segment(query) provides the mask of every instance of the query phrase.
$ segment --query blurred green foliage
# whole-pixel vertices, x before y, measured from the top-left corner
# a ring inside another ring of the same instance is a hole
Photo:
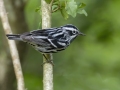
[[[57,90],[120,90],[120,54],[119,56],[120,48],[120,0],[81,0],[82,3],[83,1],[86,5],[85,10],[87,11],[88,15],[86,18],[84,15],[79,15],[75,18],[70,17],[68,20],[64,20],[59,11],[56,11],[58,12],[52,14],[52,27],[55,27],[64,25],[70,23],[76,25],[80,30],[82,32],[86,34],[86,36],[81,36],[76,39],[66,50],[59,53],[54,54],[54,89]],[[23,69],[25,78],[26,87],[30,90],[42,90],[42,69],[41,65],[42,61],[42,55],[33,49],[32,47],[28,46],[30,50],[26,54],[26,59],[23,65]],[[25,10],[26,16],[26,17],[30,30],[33,30],[38,29],[39,24],[40,20],[40,16],[39,13],[36,13],[35,10],[40,4],[40,0],[29,0]],[[80,0],[75,0],[78,1]]]

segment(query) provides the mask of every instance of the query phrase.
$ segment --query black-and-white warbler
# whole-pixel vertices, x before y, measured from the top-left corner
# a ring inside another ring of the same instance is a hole
[[[39,30],[35,30],[21,34],[9,34],[5,35],[9,38],[7,39],[13,40],[17,40],[26,42],[33,46],[35,49],[43,54],[46,53],[55,53],[59,51],[65,50],[75,38],[79,35],[85,35],[79,31],[78,28],[71,24],[69,24],[59,27],[52,28]]]

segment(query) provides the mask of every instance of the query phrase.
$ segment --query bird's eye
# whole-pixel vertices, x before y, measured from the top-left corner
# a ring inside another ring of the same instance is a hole
[[[74,34],[78,33],[74,30],[71,32]]]

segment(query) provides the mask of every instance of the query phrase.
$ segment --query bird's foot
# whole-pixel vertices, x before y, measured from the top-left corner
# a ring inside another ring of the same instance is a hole
[[[43,64],[48,63],[52,64],[54,66],[53,60],[49,60],[43,53],[43,55],[46,60],[47,61],[43,62],[41,66],[43,66]]]

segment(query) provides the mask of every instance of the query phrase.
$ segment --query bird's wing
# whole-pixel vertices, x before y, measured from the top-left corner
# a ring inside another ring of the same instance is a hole
[[[55,48],[64,48],[65,47],[67,42],[63,39],[67,39],[66,38],[63,31],[62,32],[61,28],[50,28],[50,29],[36,30],[31,32],[33,37],[34,37],[35,42],[36,41],[40,41],[39,40],[41,41],[41,39],[45,41],[45,43],[46,43],[54,47]]]
[[[30,33],[34,34],[32,35],[41,36],[48,36],[48,35],[53,33],[58,29],[56,28],[50,28],[48,29],[36,30],[31,31]]]
[[[49,46],[53,47],[51,44],[51,43],[48,38],[49,35],[50,37],[50,33],[51,35],[54,31],[53,28],[51,28],[49,29],[35,30],[30,32],[32,35],[31,36],[33,40],[33,42],[43,46],[44,47],[48,47],[46,46],[51,47]]]
[[[56,33],[58,34],[50,35],[48,37],[49,41],[53,43],[52,44],[56,46],[56,48],[64,48],[68,45],[68,41],[66,40],[67,38],[65,33]]]
[[[66,37],[63,32],[60,28],[51,28],[49,29],[35,30],[28,33],[26,33],[22,34],[22,36],[23,40],[34,44],[37,44],[43,47],[49,47],[58,48],[62,48],[66,47],[67,44]]]

